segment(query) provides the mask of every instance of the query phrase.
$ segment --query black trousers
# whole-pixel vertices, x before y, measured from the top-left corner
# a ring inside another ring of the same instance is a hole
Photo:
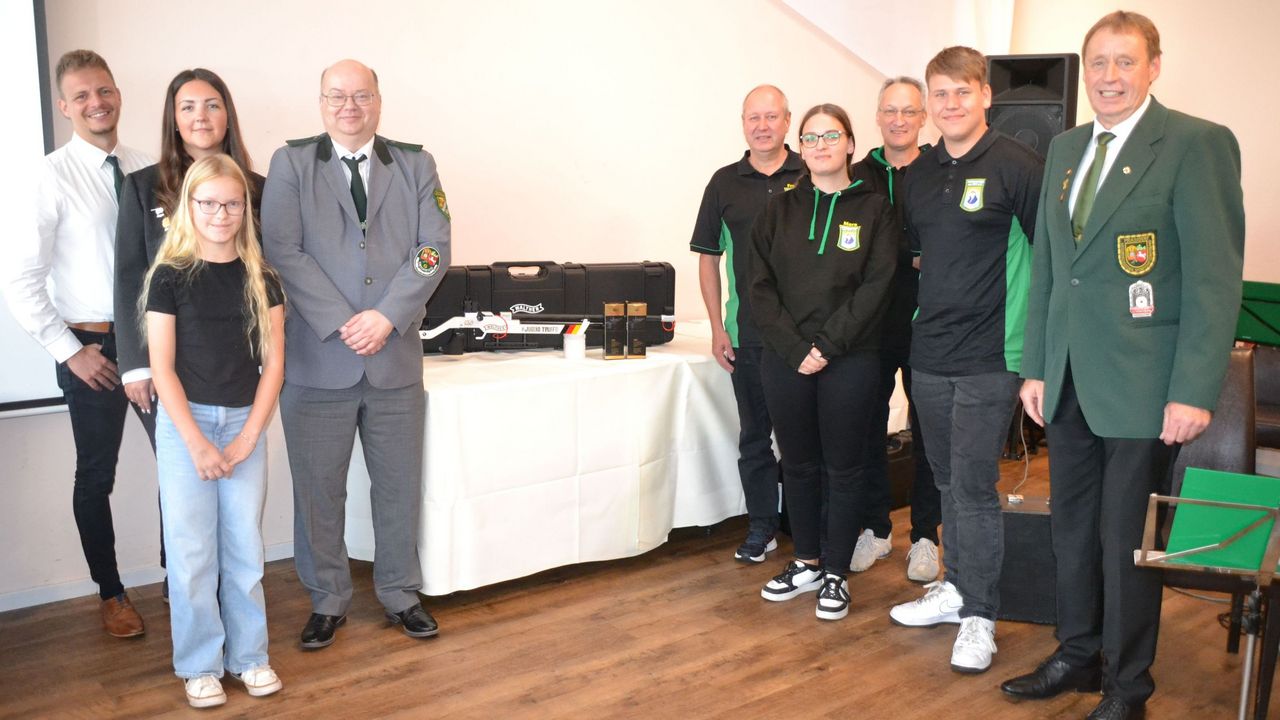
[[[762,347],[740,347],[734,349],[735,358],[734,371],[730,376],[734,391],[740,425],[738,469],[747,507],[750,527],[772,534],[779,528],[779,490],[780,470],[778,461],[774,454],[772,437],[773,427],[765,399],[761,376]]]
[[[888,538],[893,527],[889,515],[891,508],[891,492],[885,436],[890,409],[889,405],[895,386],[895,374],[901,368],[904,388],[907,396],[912,439],[912,457],[914,469],[910,506],[911,528],[910,539],[913,544],[924,537],[939,545],[938,527],[941,522],[941,500],[932,471],[925,454],[925,439],[912,396],[911,368],[908,364],[909,346],[902,348],[883,348],[881,354],[878,396],[868,438],[870,458],[866,500],[860,506],[859,527],[872,530],[877,537]]]
[[[814,375],[802,375],[771,350],[765,349],[762,365],[764,390],[782,457],[783,485],[797,558],[809,559],[822,556],[825,569],[843,575],[847,573],[857,535],[857,504],[864,499],[868,457],[866,440],[877,393],[878,353],[874,351],[856,352],[832,359],[826,368]],[[822,520],[824,516],[824,486],[825,490],[826,548],[822,548]]]
[[[1132,552],[1140,547],[1149,494],[1166,486],[1179,446],[1167,446],[1158,439],[1116,439],[1096,436],[1090,429],[1080,407],[1069,367],[1056,417],[1047,424],[1052,501],[1051,520],[1052,542],[1057,568],[1058,653],[1067,662],[1078,667],[1104,662],[1105,691],[1133,703],[1143,703],[1155,689],[1149,669],[1155,658],[1162,597],[1162,575],[1159,571],[1135,566]]]
[[[106,600],[123,592],[116,561],[114,528],[110,505],[125,420],[129,404],[121,385],[110,391],[94,390],[73,373],[64,362],[56,365],[57,380],[68,408],[76,450],[76,469],[72,498],[73,510],[84,555],[93,581],[98,584],[100,597]],[[103,356],[114,362],[116,358],[115,334],[72,330],[82,344],[101,344]],[[150,437],[154,438],[154,416],[137,413]]]

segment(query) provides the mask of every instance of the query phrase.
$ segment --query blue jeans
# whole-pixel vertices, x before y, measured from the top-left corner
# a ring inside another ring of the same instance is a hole
[[[1009,427],[1020,382],[1016,373],[1002,372],[950,377],[933,375],[914,369],[913,374],[913,395],[922,427],[929,442],[926,451],[941,498],[945,579],[955,585],[964,601],[960,617],[979,616],[995,621],[999,603],[999,586],[1004,550],[1002,511],[996,487],[999,480],[998,459]]]
[[[163,512],[175,674],[184,679],[206,675],[222,677],[224,670],[237,673],[268,664],[267,622],[262,584],[264,557],[261,524],[265,500],[267,453],[263,439],[247,459],[235,467],[230,477],[211,481],[200,480],[185,443],[162,404],[158,406],[156,437],[159,487]],[[231,408],[190,403],[191,411],[202,434],[219,448],[224,448],[242,430],[251,408]]]

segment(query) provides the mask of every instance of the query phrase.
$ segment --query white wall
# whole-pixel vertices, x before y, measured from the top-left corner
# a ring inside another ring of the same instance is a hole
[[[1151,91],[1164,105],[1226,125],[1234,131],[1241,145],[1247,229],[1245,279],[1280,283],[1280,206],[1272,198],[1276,183],[1270,174],[1280,163],[1280,146],[1276,142],[1276,109],[1280,109],[1265,80],[1268,64],[1263,55],[1273,46],[1275,29],[1280,27],[1280,4],[1270,0],[1237,0],[1216,4],[1195,0],[1126,0],[1122,7],[1150,16],[1161,33],[1162,72]],[[1013,53],[1080,52],[1084,35],[1096,20],[1117,8],[1114,3],[1102,0],[1076,0],[1070,4],[1054,0],[1019,0],[1015,13]],[[1082,84],[1078,114],[1081,123],[1093,120]]]
[[[232,90],[255,163],[264,171],[274,150],[289,139],[322,132],[317,102],[320,71],[338,58],[355,56],[378,71],[384,96],[381,132],[390,137],[424,144],[437,158],[453,215],[454,263],[486,263],[503,260],[609,261],[664,260],[677,265],[677,314],[703,317],[696,281],[696,262],[687,245],[703,187],[713,170],[736,159],[744,148],[739,118],[742,96],[760,82],[782,86],[797,114],[820,101],[848,107],[869,148],[879,144],[873,122],[874,96],[882,76],[779,2],[730,0],[597,2],[592,0],[369,2],[364,33],[327,20],[351,17],[351,4],[329,0],[272,2],[226,0],[215,11],[233,29],[221,41],[191,22],[193,4],[168,0],[99,1],[47,0],[51,60],[72,47],[93,47],[110,62],[124,96],[121,141],[157,152],[161,108],[168,79],[185,67],[203,65],[221,74]],[[60,142],[70,132],[60,124]]]

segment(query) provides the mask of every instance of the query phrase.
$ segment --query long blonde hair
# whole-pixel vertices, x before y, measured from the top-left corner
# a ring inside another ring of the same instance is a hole
[[[157,268],[168,265],[189,278],[202,270],[205,264],[199,253],[199,235],[192,218],[195,206],[191,199],[193,193],[203,183],[220,177],[234,179],[241,187],[246,213],[235,236],[235,248],[245,267],[244,304],[246,317],[245,334],[259,361],[266,360],[271,332],[270,300],[265,279],[269,274],[280,288],[279,276],[264,260],[254,226],[248,181],[241,167],[227,154],[217,154],[194,161],[186,173],[171,224],[143,283],[143,290],[138,302],[140,323],[144,339],[146,335],[145,315],[152,278]]]

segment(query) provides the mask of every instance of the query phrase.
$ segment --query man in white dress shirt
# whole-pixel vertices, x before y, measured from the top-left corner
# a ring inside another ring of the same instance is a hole
[[[118,209],[118,196],[124,175],[154,162],[149,156],[116,143],[122,96],[105,61],[92,50],[72,50],[63,55],[56,68],[59,111],[72,122],[74,133],[70,141],[45,157],[33,174],[36,182],[35,237],[17,232],[7,240],[4,294],[14,318],[57,362],[57,379],[67,405],[76,447],[76,468],[72,504],[84,554],[93,580],[99,587],[102,623],[108,635],[130,638],[145,633],[143,621],[126,596],[116,564],[110,500],[128,403],[117,375],[113,318],[114,235]]]

